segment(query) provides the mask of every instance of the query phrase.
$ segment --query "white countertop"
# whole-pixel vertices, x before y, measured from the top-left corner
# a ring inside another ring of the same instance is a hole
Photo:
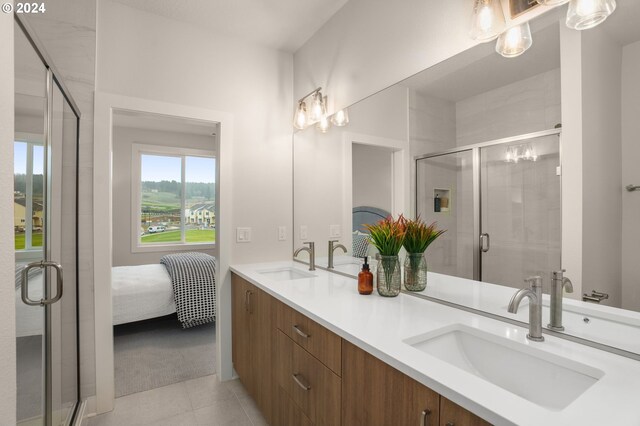
[[[640,313],[608,306],[585,302],[571,298],[580,298],[581,294],[565,294],[563,301],[563,317],[564,333],[634,353],[640,354]],[[528,300],[524,301],[517,314],[508,313],[507,308],[509,300],[515,292],[516,288],[436,273],[428,272],[428,286],[423,292],[414,293],[479,310],[485,312],[511,319],[528,322]],[[336,256],[335,261],[335,271],[357,276],[362,263],[360,259],[347,256]],[[550,316],[549,308],[550,300],[548,294],[543,294],[543,327],[547,327]],[[543,280],[544,292],[549,292],[549,281]],[[376,261],[372,261],[372,270],[375,274]],[[520,283],[523,288],[524,283]]]
[[[640,411],[636,408],[640,400],[640,362],[566,340],[547,335],[543,343],[534,343],[526,339],[527,329],[426,300],[402,294],[394,298],[383,298],[374,293],[369,296],[359,296],[355,279],[320,270],[314,271],[314,277],[285,281],[273,281],[257,271],[282,267],[291,267],[305,271],[308,267],[297,262],[284,261],[258,264],[234,265],[231,270],[271,295],[428,387],[492,423],[500,425],[603,425],[607,424],[640,425]],[[404,339],[455,324],[471,327],[584,364],[604,372],[604,376],[563,410],[553,411],[528,401],[491,383],[404,343]]]

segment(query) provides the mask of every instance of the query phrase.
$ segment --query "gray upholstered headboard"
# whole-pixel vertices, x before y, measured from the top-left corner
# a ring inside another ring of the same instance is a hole
[[[365,224],[373,224],[391,215],[389,212],[378,208],[366,206],[360,206],[358,207],[354,207],[352,211],[352,231],[359,231],[365,233],[369,233],[364,227]]]

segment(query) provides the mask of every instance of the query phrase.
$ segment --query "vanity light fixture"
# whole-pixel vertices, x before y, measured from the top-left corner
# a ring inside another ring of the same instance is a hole
[[[321,92],[322,88],[319,87],[298,100],[298,106],[295,111],[293,124],[296,129],[302,130],[307,127],[307,126],[319,121],[326,113],[326,104],[327,100],[326,96],[323,96]],[[307,106],[305,100],[313,95],[311,106],[311,110],[307,113]]]
[[[513,58],[522,54],[532,46],[532,37],[530,27],[528,22],[512,27],[507,30],[500,35],[496,44],[496,52],[507,58]]]
[[[566,20],[566,25],[570,28],[577,30],[583,30],[592,28],[603,22],[607,18],[616,10],[616,4],[615,0],[571,0],[569,4]]]
[[[503,32],[506,25],[505,18],[500,0],[474,0],[474,4],[471,23],[470,37],[474,40],[481,42],[487,42],[495,39],[499,34]]]
[[[342,109],[338,111],[331,117],[331,121],[335,126],[340,127],[347,125],[349,123],[349,119],[348,110],[346,109]]]

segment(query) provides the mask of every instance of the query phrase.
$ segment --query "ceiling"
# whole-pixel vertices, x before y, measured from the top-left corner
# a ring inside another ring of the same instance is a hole
[[[213,32],[255,43],[268,47],[290,52],[296,51],[345,4],[347,0],[192,0],[185,1],[165,0],[113,0],[114,1],[144,11],[202,27]]]

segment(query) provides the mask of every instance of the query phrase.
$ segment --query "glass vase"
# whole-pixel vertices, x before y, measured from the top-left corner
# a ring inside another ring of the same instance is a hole
[[[380,296],[389,297],[395,297],[400,293],[401,287],[401,269],[398,255],[392,256],[386,256],[378,255],[378,262],[376,274],[377,274],[377,291]]]
[[[408,253],[405,259],[404,266],[404,286],[409,291],[416,291],[414,292],[422,291],[426,288],[427,282],[427,264],[423,253]]]

